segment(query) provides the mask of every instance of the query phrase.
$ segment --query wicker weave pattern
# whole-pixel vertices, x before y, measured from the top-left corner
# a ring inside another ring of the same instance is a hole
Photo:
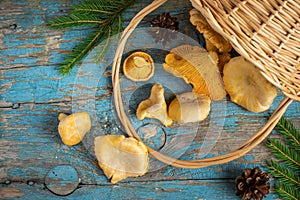
[[[300,101],[300,0],[191,0],[194,7],[201,11],[213,27],[217,31],[230,41],[236,50],[242,55],[259,67],[263,75],[272,83],[283,91],[285,95],[295,100]]]

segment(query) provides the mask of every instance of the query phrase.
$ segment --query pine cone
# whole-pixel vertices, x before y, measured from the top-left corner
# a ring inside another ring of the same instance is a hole
[[[252,169],[246,168],[242,174],[236,178],[236,189],[235,194],[239,196],[244,200],[251,200],[249,199],[262,200],[269,192],[270,186],[268,174],[266,172],[262,172],[260,168],[256,167]]]
[[[173,33],[179,29],[179,22],[178,22],[176,17],[172,17],[168,11],[167,13],[163,13],[159,15],[151,21],[151,25],[154,29],[151,33],[156,39],[155,38],[155,42],[162,42],[163,46],[164,45],[170,40],[175,39],[176,35],[176,34]],[[172,31],[173,32],[171,32],[165,29],[168,29]]]

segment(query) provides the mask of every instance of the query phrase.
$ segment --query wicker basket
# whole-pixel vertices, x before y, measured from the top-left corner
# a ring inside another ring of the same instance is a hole
[[[265,139],[275,126],[291,102],[294,100],[300,101],[300,0],[195,0],[191,0],[193,6],[199,10],[207,19],[211,26],[218,32],[231,42],[236,51],[253,63],[258,67],[265,78],[280,89],[287,96],[274,112],[267,123],[251,138],[238,148],[227,154],[199,160],[179,160],[162,154],[148,147],[149,153],[158,160],[173,166],[185,168],[199,168],[213,165],[226,163],[235,159],[247,153]],[[121,59],[125,44],[129,36],[142,19],[151,12],[168,0],[155,0],[135,16],[122,35],[116,53],[113,65],[112,74],[112,79],[114,91],[114,100],[117,114],[128,135],[140,139],[134,128],[132,126],[124,110],[120,91],[119,78]]]

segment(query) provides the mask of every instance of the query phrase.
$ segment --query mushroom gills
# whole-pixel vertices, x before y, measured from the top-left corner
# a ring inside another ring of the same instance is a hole
[[[133,81],[146,81],[150,79],[153,76],[155,67],[154,66],[154,62],[151,56],[148,54],[144,52],[134,52],[125,59],[123,66],[123,71],[125,76],[129,79]]]

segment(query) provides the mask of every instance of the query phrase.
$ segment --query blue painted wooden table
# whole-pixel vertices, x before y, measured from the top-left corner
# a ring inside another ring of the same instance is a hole
[[[152,159],[151,171],[142,177],[126,179],[115,185],[110,184],[98,166],[92,150],[91,140],[95,134],[124,134],[113,111],[109,64],[101,68],[87,58],[67,76],[63,77],[58,73],[57,68],[67,53],[91,31],[88,27],[58,31],[50,30],[45,24],[51,17],[65,15],[72,5],[76,5],[80,1],[56,0],[0,0],[0,78],[1,84],[0,95],[0,198],[43,199],[203,199],[240,199],[234,195],[234,179],[247,167],[259,166],[264,169],[271,155],[263,142],[246,155],[226,164],[197,169],[183,169],[163,165]],[[283,96],[279,94],[269,111],[258,114],[251,113],[227,100],[214,104],[210,116],[196,127],[194,132],[186,136],[180,131],[173,135],[159,130],[154,134],[143,137],[146,143],[160,148],[162,139],[157,135],[164,134],[165,145],[176,141],[177,148],[182,150],[175,155],[183,159],[197,159],[225,153],[231,151],[253,135],[267,120],[270,113],[276,108]],[[84,109],[93,114],[93,124],[96,128],[84,142],[72,147],[62,144],[57,132],[58,114],[62,112],[69,113]],[[149,28],[149,21],[160,12],[168,11],[179,19],[181,32],[201,42],[201,37],[188,22],[190,5],[188,1],[171,1],[145,18],[140,26]],[[134,85],[122,80],[124,95],[129,111],[136,108],[136,102],[148,96],[147,92],[141,92],[141,88],[149,92],[149,86]],[[293,102],[284,116],[293,121],[298,128],[300,127],[300,102]],[[140,0],[124,14],[125,25],[140,10],[148,4],[151,0]],[[166,84],[166,93],[171,95],[177,87]],[[159,62],[163,62],[163,56],[153,50],[154,58]],[[272,190],[266,199],[274,199],[279,198]],[[153,82],[164,80],[158,72]],[[137,126],[143,125],[132,116],[133,123]],[[216,130],[220,133],[210,140],[206,136],[214,135]],[[135,43],[128,43],[131,47],[135,48]],[[270,137],[279,137],[275,132]],[[207,144],[210,148],[202,148]],[[181,140],[189,143],[180,143]],[[113,57],[113,49],[110,55]]]

